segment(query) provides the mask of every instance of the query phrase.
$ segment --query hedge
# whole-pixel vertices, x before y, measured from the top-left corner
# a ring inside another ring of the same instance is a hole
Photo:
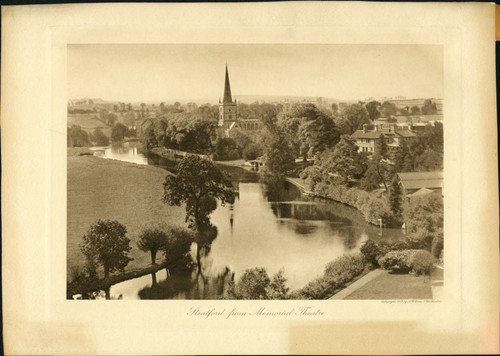
[[[365,191],[357,188],[348,188],[344,186],[328,184],[321,182],[315,185],[314,190],[316,195],[325,198],[331,199],[351,206],[359,210],[363,215],[367,222],[378,225],[379,223],[379,219],[388,220],[392,218],[392,214],[387,200],[383,197]]]
[[[365,265],[365,261],[363,255],[360,253],[349,255],[344,255],[338,258],[326,266],[323,275],[308,283],[306,286],[292,294],[292,299],[324,299],[331,296],[336,290],[345,286],[345,284],[363,272]]]

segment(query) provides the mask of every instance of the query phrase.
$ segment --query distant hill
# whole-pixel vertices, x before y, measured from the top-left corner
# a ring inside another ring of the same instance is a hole
[[[318,99],[324,103],[338,103],[342,101],[334,98],[324,97],[300,96],[290,96],[282,95],[284,96],[262,95],[233,95],[233,99],[235,99],[239,102],[249,104],[257,102],[278,103],[291,102],[289,103],[302,102],[308,102],[317,103]],[[210,98],[201,98],[191,101],[199,105],[207,103],[212,104],[218,104],[220,97],[212,97]]]

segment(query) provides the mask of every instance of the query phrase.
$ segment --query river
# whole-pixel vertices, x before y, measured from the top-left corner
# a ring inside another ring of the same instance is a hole
[[[282,269],[287,280],[287,284],[292,290],[302,287],[317,276],[321,275],[325,266],[336,258],[344,254],[358,251],[362,243],[368,239],[391,239],[400,237],[403,231],[399,229],[380,229],[365,222],[361,214],[355,209],[336,202],[304,196],[293,184],[285,182],[276,186],[269,186],[259,181],[259,174],[243,168],[219,165],[219,168],[230,174],[233,184],[239,193],[234,203],[218,207],[211,216],[211,221],[217,228],[218,234],[212,245],[211,250],[202,262],[205,278],[202,283],[190,276],[173,276],[168,279],[164,270],[157,273],[158,288],[151,290],[151,276],[146,276],[117,284],[111,287],[111,298],[138,299],[142,298],[151,299],[220,299],[223,287],[220,277],[227,271],[234,274],[236,281],[247,268],[264,267],[270,276]],[[141,153],[137,143],[126,143],[119,146],[103,148],[96,148],[96,155],[106,159],[116,159],[141,164],[149,164],[169,168],[175,167],[172,163],[157,157],[148,157]]]

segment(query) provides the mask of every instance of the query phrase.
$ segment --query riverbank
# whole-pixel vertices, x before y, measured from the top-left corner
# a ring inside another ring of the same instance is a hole
[[[146,224],[163,223],[181,224],[184,220],[185,213],[183,208],[168,206],[162,202],[164,179],[168,172],[158,167],[136,164],[115,160],[111,160],[90,156],[68,155],[67,162],[67,279],[71,279],[71,269],[78,267],[83,268],[85,261],[84,257],[79,248],[83,236],[94,222],[99,219],[109,219],[118,221],[127,227],[132,249],[130,255],[133,259],[126,268],[126,272],[143,268],[151,263],[149,254],[139,250],[136,243],[138,234]]]

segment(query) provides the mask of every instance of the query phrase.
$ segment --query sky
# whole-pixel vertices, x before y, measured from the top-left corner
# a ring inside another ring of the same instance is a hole
[[[68,99],[85,98],[99,98],[112,101],[135,102],[186,102],[204,99],[216,100],[223,95],[225,67],[227,62],[233,97],[240,95],[305,96],[334,98],[341,100],[362,100],[369,98],[404,96],[408,98],[443,98],[443,47],[439,45],[357,45],[301,44],[84,44],[67,46]]]

